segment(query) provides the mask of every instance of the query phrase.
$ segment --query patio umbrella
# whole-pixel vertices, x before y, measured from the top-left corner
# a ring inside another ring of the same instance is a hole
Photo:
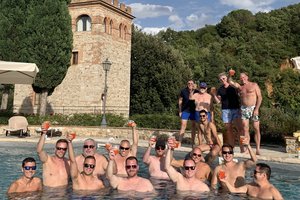
[[[4,61],[0,61],[0,84],[32,84],[34,81],[36,75],[39,71],[38,67],[33,63],[10,62]]]

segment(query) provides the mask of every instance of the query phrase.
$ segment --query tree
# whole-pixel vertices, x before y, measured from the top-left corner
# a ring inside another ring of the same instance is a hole
[[[70,65],[71,52],[72,48],[72,37],[71,18],[69,14],[67,4],[70,0],[26,0],[16,1],[3,0],[1,3],[1,11],[4,10],[0,20],[0,25],[5,24],[9,26],[1,26],[0,37],[0,47],[1,57],[6,60],[28,62],[36,63],[40,70],[33,85],[33,89],[38,93],[41,93],[40,115],[45,115],[46,111],[47,97],[55,87],[59,85],[65,77],[67,70]]]
[[[178,51],[163,42],[156,37],[143,33],[139,30],[133,28],[132,49],[131,63],[132,67],[131,70],[131,108],[130,113],[133,114],[173,113],[178,110],[176,106],[178,95],[180,90],[191,76],[191,70],[185,65],[181,56]]]

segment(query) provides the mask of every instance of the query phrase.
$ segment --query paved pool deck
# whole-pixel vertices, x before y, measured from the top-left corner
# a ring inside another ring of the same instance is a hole
[[[285,152],[285,148],[281,146],[262,145],[261,150],[261,155],[258,155],[257,157],[259,161],[272,161],[276,162],[287,163],[300,164],[300,159],[297,154],[287,153]],[[10,136],[0,135],[0,142],[22,142],[37,143],[39,138],[38,136],[33,136],[29,137],[21,138],[14,136]],[[249,154],[241,153],[239,147],[235,147],[234,151],[235,153],[235,157],[238,158],[249,158]],[[93,137],[98,143],[99,146],[104,146],[104,145],[108,140],[108,138],[105,138]],[[182,151],[187,152],[191,151],[191,146],[189,145],[184,144],[179,148],[175,150],[178,151]],[[46,143],[54,143],[60,138],[58,137],[55,137],[51,138],[47,138]],[[144,140],[139,140],[139,146],[143,147],[147,147],[148,145],[148,141]],[[88,137],[77,137],[74,141],[74,143],[81,143]],[[122,140],[120,139],[116,139],[115,142],[117,144]]]

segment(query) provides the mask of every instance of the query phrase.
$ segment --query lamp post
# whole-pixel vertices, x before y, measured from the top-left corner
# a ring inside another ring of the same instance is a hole
[[[105,84],[104,89],[103,106],[103,114],[102,116],[101,127],[105,127],[107,126],[106,117],[106,106],[107,92],[108,88],[107,83],[107,74],[110,69],[110,68],[112,64],[108,59],[107,57],[106,60],[102,63],[104,71],[105,71]]]

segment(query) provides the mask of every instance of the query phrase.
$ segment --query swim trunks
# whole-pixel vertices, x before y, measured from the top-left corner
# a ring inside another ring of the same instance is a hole
[[[181,119],[184,120],[195,120],[195,116],[196,114],[195,113],[197,112],[189,112],[183,111],[181,115]]]
[[[259,116],[257,115],[253,115],[253,112],[255,108],[255,106],[251,106],[247,107],[245,106],[241,106],[241,119],[243,120],[250,119],[254,121],[259,121]]]
[[[240,118],[240,110],[238,109],[222,109],[222,121],[225,123],[230,123],[234,121],[236,119]]]

